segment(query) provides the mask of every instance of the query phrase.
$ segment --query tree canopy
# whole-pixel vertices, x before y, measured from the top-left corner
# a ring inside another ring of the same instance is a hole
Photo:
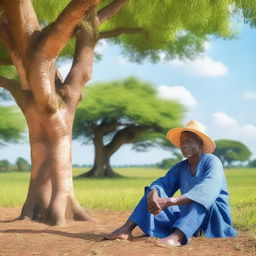
[[[209,35],[220,37],[230,37],[233,33],[230,24],[230,17],[235,14],[242,13],[246,21],[252,25],[256,24],[255,1],[229,0],[217,0],[213,1],[207,0],[195,0],[191,1],[183,0],[163,0],[160,2],[152,0],[144,0],[138,1],[134,0],[124,1],[123,2],[128,2],[112,18],[103,23],[99,28],[102,38],[110,38],[113,43],[121,45],[124,51],[132,60],[139,61],[145,57],[149,57],[153,61],[159,60],[160,54],[164,52],[167,58],[180,57],[190,57],[194,56],[203,50],[203,44]],[[53,22],[57,18],[59,14],[70,1],[66,0],[61,1],[55,0],[34,0],[34,6],[40,22],[46,24]],[[97,8],[99,10],[113,2],[112,0],[102,0]],[[65,54],[71,53],[75,42],[71,42],[62,53]],[[48,12],[50,7],[51,13]]]
[[[144,150],[150,146],[157,145],[165,147],[172,145],[166,140],[165,136],[168,129],[179,126],[186,109],[180,104],[174,101],[165,100],[158,97],[156,89],[149,83],[141,81],[135,78],[126,78],[128,79],[106,83],[99,83],[85,88],[85,97],[78,107],[75,117],[73,132],[73,137],[84,142],[93,142],[97,136],[102,136],[102,144],[106,151],[111,155],[125,143],[133,143],[135,150]]]
[[[132,0],[121,0],[117,1],[107,0],[102,0],[97,6],[97,11],[102,10],[102,15],[111,8],[103,8],[105,7],[112,7],[114,2],[119,2],[124,6],[109,19],[102,22],[100,19],[100,25],[97,33],[99,38],[105,38],[110,39],[112,43],[121,45],[123,51],[131,60],[140,61],[147,56],[153,61],[159,60],[160,56],[164,53],[166,58],[183,57],[192,57],[203,50],[205,40],[210,36],[223,37],[228,38],[233,35],[232,26],[230,26],[230,18],[235,15],[243,17],[246,22],[253,26],[256,24],[255,3],[253,0],[217,0],[213,1],[207,0],[196,0],[192,1],[182,0],[163,0],[160,2],[152,0],[144,0],[140,1]],[[34,0],[33,4],[37,17],[42,28],[47,26],[51,23],[56,21],[59,15],[70,2],[69,0]],[[62,56],[72,56],[74,51],[75,43],[74,37],[62,51]],[[8,64],[9,55],[4,46],[0,42],[0,49],[2,62]]]
[[[231,140],[226,140],[222,139],[224,140],[219,140],[215,141],[216,145],[216,150],[215,148],[214,154],[220,158],[223,163],[223,164],[226,168],[227,166],[233,164],[231,163],[235,161],[239,161],[241,162],[249,160],[250,156],[251,156],[251,152],[246,145],[239,141]]]

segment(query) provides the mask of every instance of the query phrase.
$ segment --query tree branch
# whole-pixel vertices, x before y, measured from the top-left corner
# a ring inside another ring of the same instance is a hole
[[[51,24],[43,29],[41,38],[42,48],[44,54],[48,59],[52,59],[56,57],[60,52],[66,44],[73,34],[74,30],[81,20],[89,13],[90,9],[97,5],[100,0],[72,0],[66,7],[54,23]]]
[[[89,19],[89,20],[82,22],[78,27],[76,34],[76,41],[75,52],[71,69],[66,78],[63,84],[68,87],[69,94],[71,97],[71,102],[75,107],[79,102],[84,84],[91,79],[92,70],[94,57],[94,50],[97,40],[98,35],[97,29],[95,21],[95,15],[92,14]]]
[[[6,19],[8,23],[7,24],[8,30],[13,41],[19,54],[25,56],[28,45],[28,42],[31,35],[35,30],[39,30],[40,28],[31,0],[24,0],[20,1],[14,0],[1,0],[2,4],[4,8],[4,14]]]
[[[0,87],[1,87],[11,92],[12,88],[13,88],[19,83],[16,80],[12,79],[8,79],[4,77],[0,76]]]
[[[13,79],[8,79],[4,77],[0,76],[0,87],[1,87],[7,90],[11,93],[17,104],[23,112],[26,107],[27,104],[31,103],[31,92],[29,92],[25,90],[21,90],[21,86],[20,86],[19,82]]]
[[[105,38],[109,38],[116,37],[122,34],[142,34],[146,37],[148,38],[148,36],[145,30],[141,28],[118,28],[111,31],[101,32],[100,35],[100,39]]]
[[[119,123],[118,123],[116,119],[113,119],[109,120],[103,119],[100,125],[98,125],[96,129],[103,135],[104,135],[108,134],[112,132],[118,127],[123,124]]]
[[[108,19],[112,17],[125,5],[128,0],[114,0],[114,1],[100,10],[97,15],[98,22],[99,26],[101,24]]]
[[[21,87],[24,89],[28,89],[29,88],[27,79],[26,78],[26,72],[22,63],[22,61],[21,57],[15,48],[14,44],[11,38],[11,36],[8,30],[6,25],[6,21],[1,20],[0,23],[0,38],[6,48],[7,48],[12,59],[12,61],[16,68],[20,78],[21,83]]]
[[[13,65],[12,60],[7,58],[5,59],[0,59],[0,65]]]
[[[34,32],[34,31],[39,29],[39,24],[33,8],[32,4],[30,0],[24,0],[20,1],[12,0],[2,0],[2,5],[4,9],[4,14],[1,18],[0,25],[0,38],[4,45],[8,50],[12,60],[13,66],[14,64],[19,75],[20,80],[22,89],[26,90],[29,89],[29,84],[27,78],[26,68],[27,54],[27,50],[31,36]]]
[[[138,135],[151,128],[153,127],[149,125],[147,126],[141,126],[131,125],[127,127],[126,127],[123,129],[118,131],[115,135],[110,143],[104,147],[108,156],[110,156],[120,148],[123,144],[132,142],[133,141],[137,138]]]

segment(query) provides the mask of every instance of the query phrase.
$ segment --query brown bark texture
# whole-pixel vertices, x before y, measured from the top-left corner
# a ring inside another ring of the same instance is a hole
[[[113,152],[110,151],[103,143],[103,135],[98,132],[96,132],[93,141],[94,143],[95,155],[93,167],[87,172],[79,176],[79,178],[88,177],[96,177],[103,178],[107,177],[108,178],[115,177],[119,177],[120,175],[113,171],[113,170],[110,164],[110,158],[112,155],[117,149]]]
[[[151,125],[138,125],[130,124],[116,132],[110,142],[104,145],[104,135],[108,134],[114,131],[120,124],[118,121],[114,121],[107,125],[99,125],[94,128],[94,137],[93,141],[94,143],[95,155],[94,162],[93,166],[88,172],[81,175],[78,177],[109,177],[107,178],[116,177],[121,177],[118,173],[114,172],[110,164],[110,158],[122,145],[134,142],[137,137],[144,132],[153,128]]]
[[[27,198],[22,209],[21,219],[34,219],[61,225],[66,223],[67,217],[74,217],[75,219],[86,220],[90,217],[79,204],[76,200],[74,194],[72,175],[72,159],[71,154],[72,128],[75,111],[80,100],[84,84],[90,79],[92,70],[94,49],[99,37],[98,28],[99,24],[96,9],[99,0],[72,0],[55,21],[42,29],[39,23],[31,0],[0,0],[0,6],[3,11],[0,15],[0,39],[9,52],[10,59],[0,61],[0,65],[11,64],[15,66],[19,77],[19,81],[0,77],[0,86],[10,91],[24,115],[28,124],[32,169]],[[66,44],[72,37],[76,37],[76,44],[73,64],[66,78],[63,82],[56,67],[56,59]],[[112,8],[102,16],[105,20],[118,11]],[[112,2],[120,2],[116,0]]]

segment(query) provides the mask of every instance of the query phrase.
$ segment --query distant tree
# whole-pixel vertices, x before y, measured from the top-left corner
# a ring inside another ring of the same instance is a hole
[[[76,113],[73,132],[73,137],[83,141],[83,143],[93,142],[95,150],[95,156],[93,168],[84,176],[110,177],[115,175],[110,164],[110,157],[124,144],[132,143],[135,150],[144,150],[154,145],[165,147],[172,146],[167,141],[165,137],[167,130],[180,125],[181,120],[185,111],[183,106],[174,101],[169,101],[161,99],[157,96],[157,92],[151,84],[142,82],[135,78],[129,78],[124,80],[111,82],[103,84],[97,84],[86,88],[86,93],[87,97],[81,102]]]
[[[31,167],[27,160],[21,157],[18,157],[16,161],[17,169],[19,171],[29,171]]]
[[[249,161],[248,166],[248,167],[252,168],[256,168],[256,159]]]
[[[10,171],[12,169],[12,165],[8,160],[4,159],[5,160],[0,160],[0,172]]]
[[[245,145],[241,142],[233,140],[226,140],[222,139],[224,140],[219,140],[215,141],[216,145],[216,150],[215,148],[214,154],[219,157],[225,167],[227,167],[231,165],[234,161],[239,161],[241,162],[249,160],[250,156],[251,156],[251,152],[246,145]]]
[[[176,152],[175,152],[172,154],[176,157],[172,158],[163,159],[159,164],[158,162],[157,166],[158,168],[167,170],[168,169],[169,169],[179,162],[183,159],[183,157],[180,153]]]

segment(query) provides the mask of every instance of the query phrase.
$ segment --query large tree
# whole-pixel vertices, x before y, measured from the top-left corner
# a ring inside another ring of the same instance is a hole
[[[217,0],[213,1],[197,0],[193,1],[181,0],[165,0],[161,1],[149,0],[138,1],[134,0],[39,0],[0,0],[0,59],[1,69],[11,65],[16,70],[18,79],[11,79],[5,76],[0,76],[0,86],[8,90],[12,95],[24,114],[28,124],[31,153],[32,171],[27,198],[22,210],[21,218],[38,219],[51,219],[54,223],[61,224],[65,223],[67,209],[77,218],[86,220],[88,216],[77,202],[74,195],[72,178],[71,155],[72,125],[77,104],[79,103],[84,84],[90,79],[91,75],[95,46],[102,38],[109,38],[111,42],[121,45],[130,58],[137,61],[147,57],[154,61],[158,60],[160,54],[164,53],[167,58],[178,57],[191,57],[202,50],[203,43],[207,35],[224,36],[230,36],[229,29],[229,18],[233,9],[231,0]],[[62,79],[56,66],[56,61],[62,53],[73,57],[73,64],[65,80]],[[255,15],[253,1],[237,1],[237,7],[244,8],[246,17],[251,20]]]
[[[84,142],[93,142],[95,155],[93,167],[90,171],[82,175],[88,177],[111,177],[117,175],[112,169],[110,163],[110,158],[122,145],[132,143],[134,148],[137,150],[145,149],[149,147],[158,145],[164,147],[171,144],[166,142],[165,134],[169,129],[180,125],[184,110],[181,104],[171,101],[164,100],[158,97],[156,89],[150,83],[142,82],[135,78],[128,78],[128,79],[104,83],[95,84],[85,89],[86,95],[84,99],[80,104],[77,110],[75,117],[73,133],[74,138],[82,140]]]
[[[252,154],[248,147],[241,142],[239,141],[223,139],[215,141],[216,145],[216,150],[215,148],[214,154],[220,158],[225,168],[229,166],[235,161],[239,161],[241,162],[249,160]]]

